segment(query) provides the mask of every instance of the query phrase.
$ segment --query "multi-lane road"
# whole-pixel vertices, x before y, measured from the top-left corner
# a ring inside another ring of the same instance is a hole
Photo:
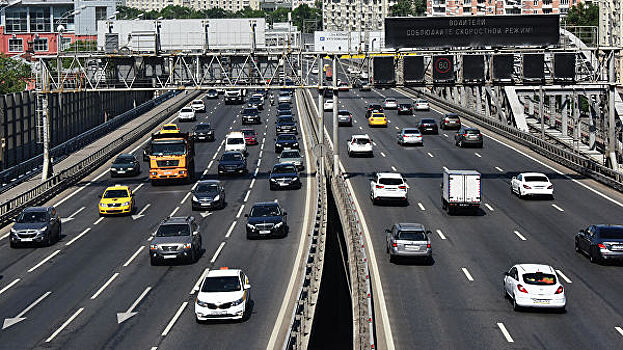
[[[354,120],[353,127],[339,127],[341,165],[355,196],[369,242],[373,277],[376,282],[375,307],[379,344],[398,349],[431,348],[549,348],[553,349],[592,348],[619,348],[623,342],[623,297],[623,268],[619,266],[602,266],[590,263],[587,258],[574,251],[574,235],[591,223],[621,223],[622,195],[589,181],[581,180],[561,167],[486,131],[483,149],[455,147],[452,131],[440,130],[439,135],[424,135],[424,147],[402,147],[396,143],[396,134],[402,127],[414,127],[421,117],[439,118],[442,111],[415,112],[413,116],[397,115],[396,111],[386,111],[390,122],[387,128],[369,128],[365,116],[367,103],[380,103],[386,97],[395,97],[400,102],[413,102],[413,97],[393,89],[375,90],[369,92],[352,91],[339,94],[339,108],[351,110]],[[514,312],[503,290],[503,273],[516,263],[542,263],[552,265],[567,290],[567,313],[543,312]],[[451,169],[473,169],[482,173],[482,206],[477,216],[447,215],[441,208],[441,174],[444,167]],[[386,251],[384,230],[396,222],[420,222],[432,231],[433,264],[390,263]],[[378,170],[403,173],[410,185],[409,206],[373,205],[369,197],[369,177]],[[523,200],[510,193],[511,176],[524,171],[536,171],[546,173],[555,185],[554,200]],[[374,141],[374,158],[348,158],[346,140],[351,134],[368,133]],[[326,130],[331,134],[331,113],[325,112]]]
[[[228,203],[224,209],[211,212],[191,212],[189,193],[192,185],[152,186],[147,179],[148,164],[143,162],[141,175],[133,178],[110,178],[107,163],[80,183],[47,203],[56,206],[63,218],[63,238],[51,247],[11,249],[7,240],[8,226],[0,232],[0,312],[5,328],[0,331],[0,349],[39,348],[90,349],[98,348],[139,349],[154,348],[266,349],[269,344],[279,344],[278,331],[291,320],[286,308],[296,275],[296,262],[312,217],[311,198],[315,195],[317,185],[309,165],[303,176],[303,189],[292,191],[270,191],[267,177],[278,156],[273,150],[275,110],[267,101],[261,125],[253,126],[258,134],[259,145],[249,147],[249,175],[223,178]],[[194,318],[194,295],[203,271],[224,266],[243,269],[250,279],[252,313],[247,321],[197,324]],[[148,252],[149,241],[161,220],[169,216],[195,216],[199,221],[204,251],[197,263],[150,266]],[[198,113],[198,121],[210,121],[215,130],[216,142],[195,144],[197,178],[216,179],[218,159],[223,150],[223,139],[227,132],[241,128],[239,115],[242,105],[224,105],[222,99],[206,101],[206,113]],[[244,215],[254,202],[278,200],[288,212],[290,231],[286,239],[246,240]],[[99,218],[97,208],[99,197],[105,187],[114,184],[128,184],[135,191],[138,210],[136,216]],[[145,138],[127,149],[140,159]],[[119,324],[118,313],[137,313]],[[183,131],[188,131],[194,123],[179,123]]]

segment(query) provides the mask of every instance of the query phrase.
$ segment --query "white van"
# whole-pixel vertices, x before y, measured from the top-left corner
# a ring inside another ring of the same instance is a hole
[[[225,145],[224,152],[233,151],[238,151],[243,152],[246,156],[247,150],[244,135],[242,132],[231,132],[225,136]]]

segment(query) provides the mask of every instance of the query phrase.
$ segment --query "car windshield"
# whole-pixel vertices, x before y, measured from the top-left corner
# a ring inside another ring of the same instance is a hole
[[[327,99],[325,103],[330,104],[328,103],[332,103],[334,102],[330,99],[328,99],[328,101]]]
[[[158,230],[156,236],[159,237],[172,237],[185,236],[189,236],[190,234],[189,226],[186,224],[167,224],[165,225],[161,225]]]
[[[278,206],[274,205],[270,205],[272,206],[254,206],[251,211],[250,216],[253,217],[260,217],[275,216],[280,215],[280,211]]]
[[[294,118],[292,117],[280,117],[278,120],[279,123],[294,123]]]
[[[458,120],[459,118],[458,116],[454,115],[447,115],[446,114],[445,119],[450,120]]]
[[[396,102],[396,100],[392,98],[388,98],[384,101],[387,102]]]
[[[254,108],[245,108],[243,111],[243,115],[254,115],[258,114],[257,110]]]
[[[198,131],[210,130],[209,129],[211,128],[210,124],[201,124],[197,125],[195,129]]]
[[[427,103],[427,101],[425,100],[417,100],[416,103],[423,104]]]
[[[415,135],[419,135],[420,133],[420,131],[416,129],[405,129],[404,131],[403,129],[403,134]]]
[[[346,110],[339,110],[338,113],[338,115],[350,115],[350,112]]]
[[[523,279],[526,284],[539,285],[553,285],[556,283],[556,279],[555,275],[551,274],[537,272],[535,273],[527,273],[523,275]]]
[[[207,93],[212,94],[214,94],[218,92],[214,89],[209,89]]]
[[[379,104],[372,104],[371,106],[370,104],[368,108],[371,109],[382,109],[382,106]]]
[[[178,130],[177,126],[173,125],[164,125],[162,128],[162,130]]]
[[[224,161],[233,161],[242,160],[243,158],[241,154],[235,153],[226,153],[222,155],[221,160]]]
[[[125,164],[130,163],[132,162],[134,158],[129,156],[119,156],[114,160],[113,164]]]
[[[202,287],[201,292],[214,293],[241,291],[241,286],[239,278],[235,276],[221,276],[219,277],[207,277]]]
[[[296,140],[296,136],[292,135],[279,135],[277,139],[279,141],[292,141]]]
[[[399,106],[403,108],[409,108],[412,106],[409,104],[400,104]]]
[[[105,191],[103,198],[122,198],[129,197],[128,191],[124,189],[118,189],[114,190],[109,190]]]
[[[424,231],[400,231],[398,234],[398,239],[404,240],[419,241],[426,241],[427,239]]]
[[[372,114],[372,118],[383,118],[386,116],[383,114]]]
[[[47,222],[47,213],[43,211],[32,211],[28,212],[22,212],[15,222],[19,223],[38,223]]]
[[[255,131],[251,130],[244,130],[242,131],[245,136],[254,136],[256,135]]]
[[[285,115],[292,115],[292,110],[290,109],[282,109],[284,110],[279,110],[277,114],[278,116]]]
[[[600,228],[599,230],[599,234],[600,238],[605,239],[623,239],[623,227],[608,227],[604,228]]]
[[[369,144],[370,142],[370,140],[366,138],[357,138],[356,140],[355,138],[355,143],[361,145]]]
[[[544,176],[536,176],[532,175],[534,176],[524,176],[524,181],[527,182],[549,182],[548,178]]]
[[[219,187],[218,186],[217,184],[201,184],[197,186],[196,191],[196,192],[203,193],[213,193],[218,192]]]
[[[473,129],[471,129],[466,130],[466,132],[467,134],[476,135],[480,134],[480,131],[478,130]]]
[[[281,154],[281,158],[300,158],[300,153],[295,151],[287,151],[289,152],[284,152]]]
[[[227,140],[227,144],[230,145],[242,144],[244,143],[244,139],[236,137],[232,138],[228,138]]]
[[[195,100],[191,103],[194,104],[202,104],[204,103],[200,100]]]
[[[170,155],[184,155],[186,152],[185,142],[181,141],[171,141],[167,142],[153,142],[152,145],[151,155],[155,156]]]
[[[193,111],[192,108],[186,107],[185,107],[181,109],[181,112],[191,112]]]
[[[284,165],[280,165],[274,167],[272,172],[276,174],[292,173],[296,173],[296,168],[293,166],[289,165],[285,166]]]
[[[422,118],[421,123],[426,124],[434,124],[435,122],[435,120],[431,119],[423,119]]]
[[[378,182],[379,183],[383,185],[401,185],[404,183],[402,179],[398,178],[380,178]]]
[[[251,97],[249,101],[249,102],[254,103],[261,103],[261,99],[258,97]]]

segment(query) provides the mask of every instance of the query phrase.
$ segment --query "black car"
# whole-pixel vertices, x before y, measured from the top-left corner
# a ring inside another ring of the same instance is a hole
[[[408,103],[402,103],[398,105],[397,109],[397,113],[400,114],[413,114],[413,108],[412,104]]]
[[[576,252],[583,253],[589,256],[590,261],[594,263],[602,263],[615,260],[623,261],[623,225],[605,225],[590,225],[584,230],[580,230],[575,237],[575,248]]]
[[[248,101],[248,106],[258,108],[258,110],[263,110],[264,108],[264,103],[261,97],[257,96],[252,96]]]
[[[212,128],[210,123],[201,122],[193,127],[193,131],[192,133],[195,140],[196,141],[209,141],[211,142],[215,140],[214,129]]]
[[[22,244],[42,244],[48,246],[61,239],[61,219],[55,208],[51,206],[49,207],[29,207],[23,210],[14,222],[13,226],[10,230],[10,247],[15,248]]]
[[[278,112],[279,111],[284,110],[291,111],[292,109],[292,105],[288,103],[279,103],[277,107]]]
[[[124,176],[135,176],[140,174],[140,164],[137,160],[133,154],[119,154],[113,162],[110,168],[110,173],[111,177]]]
[[[248,171],[247,166],[247,162],[242,152],[236,151],[224,152],[219,161],[218,168],[218,175],[229,174],[243,174]]]
[[[192,210],[211,209],[221,209],[225,207],[225,190],[219,180],[203,180],[198,182],[191,192]]]
[[[483,137],[479,129],[465,127],[461,127],[455,135],[455,145],[461,147],[472,145],[481,148],[483,147]]]
[[[435,119],[427,118],[423,118],[418,122],[417,127],[423,135],[424,134],[438,134],[438,127]]]
[[[444,130],[449,129],[460,129],[461,127],[461,123],[460,119],[458,115],[454,113],[447,113],[442,117],[441,118],[439,124],[440,128]]]
[[[255,107],[247,107],[243,109],[242,114],[242,124],[250,124],[254,123],[257,124],[261,124],[261,119],[259,114],[259,110]]]
[[[283,149],[288,148],[295,149],[299,149],[298,139],[296,135],[288,133],[289,134],[282,134],[278,135],[275,139],[275,151],[276,153],[280,153]]]
[[[209,89],[206,94],[206,97],[209,99],[217,99],[218,97],[218,91],[215,89]]]
[[[276,123],[275,121],[276,127],[276,133],[278,134],[285,133],[289,133],[298,134],[296,123],[296,122],[292,115],[283,115],[285,116],[280,116],[278,117]]]
[[[247,219],[246,229],[247,239],[266,237],[272,236],[275,237],[284,237],[288,234],[287,218],[287,214],[280,206],[277,202],[260,202],[254,204],[249,213],[244,215]]]
[[[367,108],[366,118],[369,118],[373,112],[384,112],[384,109],[382,105],[380,104],[369,104]]]
[[[300,189],[302,185],[299,176],[297,168],[294,164],[290,163],[280,163],[274,165],[269,177],[270,190],[285,189]]]

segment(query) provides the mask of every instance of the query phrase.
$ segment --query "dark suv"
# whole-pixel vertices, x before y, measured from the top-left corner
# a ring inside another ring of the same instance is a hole
[[[16,247],[22,244],[34,243],[49,246],[61,239],[61,220],[55,208],[51,206],[49,207],[29,207],[23,210],[14,222],[13,226],[10,230],[10,247]]]
[[[202,250],[202,240],[198,225],[192,216],[186,217],[170,217],[163,220],[160,224],[150,244],[149,252],[151,265],[155,265],[161,262],[169,260],[185,260],[192,263],[198,259]]]
[[[277,202],[258,202],[253,205],[249,214],[244,214],[247,218],[246,231],[247,239],[266,237],[270,236],[275,237],[284,237],[288,234],[287,218],[287,214],[280,206]]]
[[[478,129],[474,128],[465,127],[461,127],[455,135],[455,145],[462,147],[466,146],[471,145],[481,148],[483,147],[483,137],[481,133]]]
[[[417,126],[417,127],[423,135],[424,134],[428,133],[431,134],[438,134],[438,127],[436,122],[435,119],[427,118],[420,119],[420,120]]]
[[[448,113],[441,117],[439,124],[440,128],[444,130],[449,129],[460,129],[461,127],[461,123],[460,119],[458,115],[454,113]]]
[[[259,110],[255,107],[248,107],[243,109],[242,114],[242,124],[249,124],[253,123],[257,124],[261,124],[261,118],[260,120]]]

